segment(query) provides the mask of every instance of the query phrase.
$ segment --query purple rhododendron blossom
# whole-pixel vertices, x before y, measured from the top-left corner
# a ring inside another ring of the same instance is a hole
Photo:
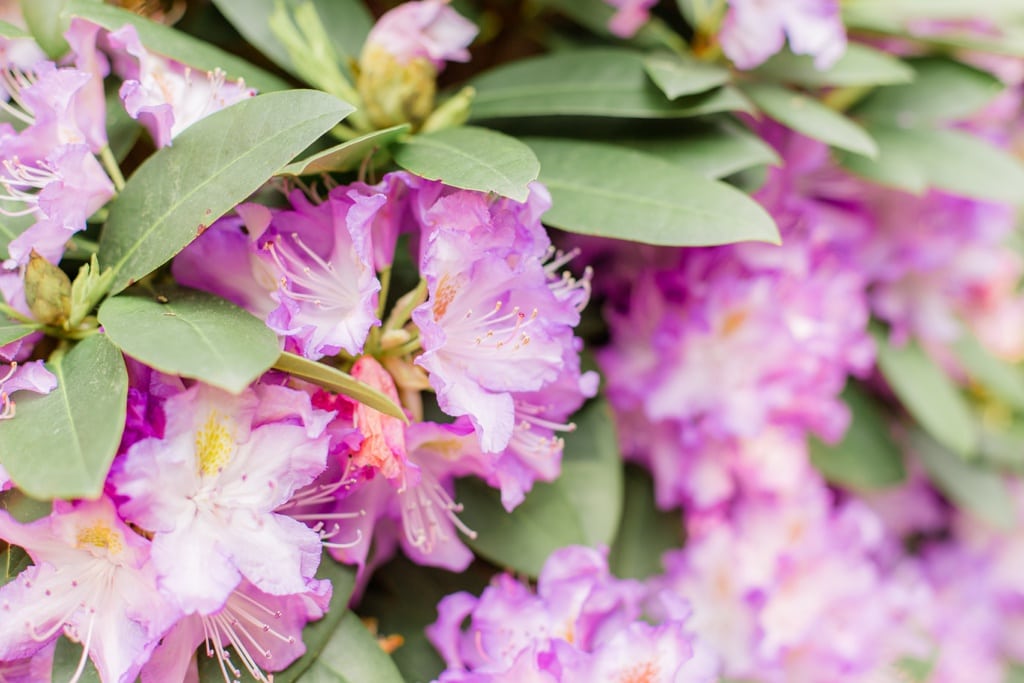
[[[648,593],[639,582],[612,578],[603,555],[592,549],[568,546],[551,554],[539,576],[536,593],[506,573],[496,576],[478,599],[467,593],[455,593],[444,598],[438,605],[439,620],[427,627],[427,636],[445,659],[448,669],[437,679],[443,683],[526,680],[570,682],[593,680],[682,681],[715,681],[715,664],[702,656],[694,657],[694,641],[680,620],[668,620],[655,627],[641,621]],[[462,626],[469,619],[468,630]]]
[[[364,55],[377,50],[390,55],[401,64],[406,64],[414,59],[424,58],[429,60],[439,72],[447,61],[465,62],[469,60],[468,47],[478,32],[477,27],[449,6],[447,0],[413,0],[400,4],[380,17],[367,36],[364,48]]]
[[[35,361],[21,364],[12,362],[0,377],[0,419],[10,419],[16,416],[16,407],[11,397],[13,393],[25,390],[40,394],[47,394],[57,387],[57,379],[44,365],[42,361]]]
[[[255,90],[246,87],[243,81],[227,81],[224,73],[219,70],[203,73],[180,63],[152,53],[143,47],[134,26],[128,25],[108,34],[107,42],[118,53],[114,60],[115,71],[124,79],[120,91],[120,96],[129,115],[138,120],[146,127],[158,147],[170,145],[173,138],[197,121],[232,104],[255,95]]]
[[[192,614],[181,619],[164,637],[141,673],[142,683],[161,683],[165,681],[198,680],[198,671],[194,655],[197,647],[205,643],[209,656],[216,658],[225,680],[236,680],[243,676],[241,667],[256,680],[265,683],[273,680],[265,672],[281,671],[306,652],[302,638],[302,630],[308,622],[320,619],[326,612],[331,595],[331,584],[326,581],[312,581],[305,592],[287,595],[270,595],[260,591],[245,580],[229,595],[222,609],[209,615]],[[231,646],[237,655],[237,665],[226,649]]]
[[[499,452],[509,446],[515,423],[514,393],[536,391],[558,379],[566,348],[574,348],[572,329],[579,321],[579,312],[570,298],[557,295],[542,262],[550,247],[538,215],[551,204],[545,189],[535,184],[525,205],[505,198],[494,201],[475,191],[445,190],[438,196],[435,187],[423,191],[433,202],[413,201],[423,232],[421,271],[428,284],[429,299],[413,311],[412,318],[419,329],[424,352],[415,362],[427,370],[442,410],[453,416],[467,415],[477,429],[484,452]]]
[[[724,20],[719,37],[724,52],[741,70],[754,68],[782,49],[786,39],[793,53],[813,56],[815,68],[822,70],[830,67],[845,53],[846,37],[840,14],[839,0],[729,0],[729,8]]]
[[[88,654],[104,681],[133,682],[161,636],[180,614],[157,589],[156,574],[150,559],[150,542],[130,529],[117,515],[112,501],[102,497],[99,501],[73,504],[56,501],[53,514],[30,524],[19,524],[5,511],[0,511],[0,538],[25,549],[35,562],[0,590],[0,661],[9,662],[31,657],[64,633],[85,646],[79,672]]]
[[[304,593],[320,561],[320,536],[303,524],[273,511],[314,478],[326,467],[327,437],[323,434],[331,414],[312,408],[308,394],[278,386],[260,385],[236,397],[198,383],[186,391],[168,399],[164,405],[167,423],[163,438],[144,438],[131,446],[109,479],[121,501],[119,509],[129,521],[153,532],[153,558],[161,588],[174,597],[186,613],[210,614],[220,609],[243,576],[269,595]]]
[[[286,348],[313,359],[344,350],[354,355],[360,353],[370,328],[380,323],[376,315],[380,282],[375,275],[373,229],[388,197],[376,187],[361,185],[336,187],[323,202],[314,204],[298,189],[289,195],[293,210],[275,211],[255,204],[237,206],[238,216],[219,220],[175,259],[173,271],[181,283],[222,296],[266,320],[269,327],[286,339]]]

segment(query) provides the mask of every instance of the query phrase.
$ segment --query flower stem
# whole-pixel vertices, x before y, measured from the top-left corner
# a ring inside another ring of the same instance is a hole
[[[100,153],[100,159],[104,167],[114,184],[116,190],[119,192],[125,187],[125,181],[117,161],[114,156],[109,146],[105,146]]]

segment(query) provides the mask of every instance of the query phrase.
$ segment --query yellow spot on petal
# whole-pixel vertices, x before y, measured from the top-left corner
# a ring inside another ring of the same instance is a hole
[[[230,460],[235,446],[230,429],[226,421],[220,419],[216,410],[211,410],[206,422],[202,428],[196,433],[195,442],[195,453],[199,471],[204,476],[210,476],[220,472]]]
[[[90,546],[101,549],[106,549],[112,554],[119,554],[123,548],[123,539],[120,533],[114,530],[109,526],[102,522],[97,522],[95,525],[81,529],[76,536],[77,547],[82,548],[86,546]]]
[[[745,322],[748,316],[748,312],[741,309],[735,311],[731,311],[725,318],[722,325],[722,335],[728,336],[737,331]]]

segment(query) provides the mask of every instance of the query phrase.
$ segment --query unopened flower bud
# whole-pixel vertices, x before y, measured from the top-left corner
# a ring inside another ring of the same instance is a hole
[[[61,325],[69,318],[71,310],[71,282],[67,275],[58,267],[52,264],[33,250],[26,268],[24,278],[26,301],[33,315],[39,322],[49,325]]]
[[[467,61],[469,57],[468,46],[478,32],[476,26],[452,9],[442,0],[423,0],[406,3],[383,15],[369,34],[360,57],[357,87],[366,111],[374,126],[385,127],[407,122],[418,125],[433,111],[437,75],[443,68],[446,61]]]

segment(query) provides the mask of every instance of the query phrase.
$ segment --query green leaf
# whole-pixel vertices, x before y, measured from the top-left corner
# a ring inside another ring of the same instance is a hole
[[[276,0],[214,0],[214,4],[244,38],[277,64],[296,76],[300,75],[287,49],[270,29],[270,17],[274,13]],[[353,0],[311,0],[335,51],[343,64],[358,57],[364,40],[374,21],[363,3]],[[284,0],[285,7],[293,12],[304,0]]]
[[[52,59],[56,59],[64,55],[69,50],[69,44],[63,39],[63,34],[68,28],[69,20],[61,15],[65,8],[69,4],[69,0],[20,0],[21,13],[29,30],[43,51]]]
[[[464,479],[458,482],[456,499],[465,507],[460,517],[478,536],[466,542],[480,555],[502,566],[536,577],[550,553],[558,548],[573,544],[596,546],[610,544],[614,537],[620,516],[622,500],[622,475],[621,460],[609,410],[603,401],[593,401],[576,415],[577,430],[567,437],[560,477],[551,483],[536,483],[524,502],[509,514],[502,506],[499,493],[477,480]]]
[[[844,19],[856,20],[858,16],[883,16],[894,22],[904,23],[914,20],[954,20],[958,19],[975,21],[982,17],[997,20],[1024,16],[1024,8],[1018,0],[976,0],[966,3],[961,0],[853,0],[843,4]]]
[[[966,118],[985,106],[1005,88],[1001,81],[990,73],[947,58],[927,57],[909,60],[916,74],[912,83],[879,88],[855,106],[851,113],[867,120],[909,128],[917,127],[929,123],[948,121]]]
[[[977,137],[961,131],[952,130],[904,129],[873,123],[868,129],[878,143],[880,152],[876,161],[847,155],[839,160],[847,170],[885,185],[890,185],[918,194],[931,187],[968,197],[1019,204],[1024,204],[1024,194],[1019,189],[1024,186],[1024,165],[1009,152],[1000,149]]]
[[[444,662],[424,633],[425,627],[437,619],[437,604],[445,596],[458,591],[466,591],[479,595],[487,585],[495,570],[489,565],[478,561],[459,574],[436,568],[417,565],[400,556],[376,570],[359,605],[359,613],[378,619],[380,634],[399,634],[405,642],[391,655],[406,681],[424,683],[435,680],[444,668]]]
[[[681,96],[701,93],[730,82],[730,72],[726,68],[693,58],[665,52],[659,52],[644,58],[644,66],[648,75],[669,99],[673,100]]]
[[[276,175],[313,175],[325,173],[350,171],[359,168],[365,159],[382,149],[386,149],[393,143],[408,133],[412,127],[408,124],[401,124],[396,126],[373,132],[337,145],[306,158],[287,165],[279,171]]]
[[[246,60],[226,52],[208,43],[166,26],[156,23],[129,11],[93,0],[70,0],[64,14],[66,19],[77,16],[87,19],[111,31],[116,30],[127,24],[133,25],[137,31],[141,42],[148,50],[173,59],[200,71],[213,71],[219,68],[231,79],[243,78],[248,86],[253,87],[262,92],[285,89],[289,87],[285,81],[253,65]],[[37,0],[27,0],[33,4]]]
[[[806,96],[779,86],[768,84],[752,84],[745,87],[744,91],[767,116],[800,133],[838,148],[845,149],[871,158],[878,153],[878,147],[867,132],[847,117]]]
[[[718,179],[761,165],[776,165],[782,162],[773,148],[738,122],[722,119],[716,119],[691,125],[675,134],[613,139],[615,144],[632,148],[674,163],[707,178]]]
[[[317,578],[330,580],[332,587],[332,593],[327,613],[319,620],[311,623],[303,629],[302,640],[306,647],[306,653],[282,671],[274,673],[273,678],[274,683],[293,683],[299,680],[307,681],[304,675],[323,654],[349,613],[347,607],[355,583],[355,573],[352,568],[337,562],[328,557],[323,557],[316,573]],[[206,656],[202,644],[197,655],[200,683],[224,683],[224,678],[216,658]],[[238,660],[237,656],[233,658],[237,665]],[[243,680],[252,680],[247,677]]]
[[[642,53],[624,49],[594,48],[564,51],[516,61],[487,72],[470,83],[477,91],[471,116],[474,120],[508,117],[570,115],[645,118],[677,118],[724,111],[747,111],[750,103],[734,89],[727,87],[669,101],[647,76]]]
[[[811,460],[815,466],[830,482],[855,489],[868,490],[896,485],[904,480],[906,475],[901,451],[891,437],[888,417],[874,400],[862,390],[853,385],[848,385],[842,396],[852,414],[852,421],[844,437],[837,445],[827,445],[812,437],[810,443]]]
[[[138,168],[114,202],[100,241],[100,263],[117,271],[111,291],[118,292],[169,260],[218,218],[251,194],[265,181],[352,110],[351,106],[327,94],[314,91],[283,91],[245,100],[200,120],[177,136],[172,146],[159,149]]]
[[[25,323],[5,316],[0,313],[0,347],[30,335],[39,329],[39,325]]]
[[[1013,529],[1016,522],[1015,504],[1006,482],[998,473],[975,462],[967,462],[921,430],[914,430],[910,436],[911,448],[921,461],[934,484],[956,504],[983,520],[1003,530]]]
[[[909,341],[900,348],[892,346],[882,333],[876,333],[877,361],[882,374],[904,406],[923,428],[939,442],[964,457],[972,455],[977,447],[978,437],[970,407],[953,381],[914,341]]]
[[[414,136],[396,146],[394,153],[395,162],[404,169],[429,180],[442,180],[445,184],[465,189],[493,192],[524,202],[529,194],[528,184],[537,179],[540,168],[537,158],[528,146],[512,137],[484,128],[462,126]]]
[[[302,683],[403,683],[403,679],[391,658],[381,649],[373,635],[353,612],[345,610],[339,624],[321,654],[298,680]]]
[[[622,517],[616,537],[609,554],[609,564],[613,573],[620,578],[646,579],[663,571],[661,559],[664,552],[681,547],[684,539],[681,510],[662,511],[657,509],[652,478],[642,469],[632,465],[625,468],[625,491]]]
[[[74,675],[83,656],[83,647],[81,643],[73,642],[62,634],[57,641],[53,659],[51,674],[51,681],[65,681],[74,680],[78,683],[101,683],[100,675],[91,660],[87,658],[80,678]]]
[[[34,498],[96,498],[101,494],[108,470],[119,445],[125,421],[128,379],[124,361],[119,350],[103,335],[97,334],[79,343],[66,354],[54,356],[46,366],[57,377],[58,387],[45,396],[23,391],[17,395],[17,418],[0,422],[0,461],[18,488]]]
[[[99,309],[99,320],[110,340],[126,354],[151,367],[170,374],[199,380],[235,394],[240,393],[275,363],[280,353],[277,337],[264,323],[243,309],[218,297],[199,291],[182,289],[163,292],[157,297],[127,295],[108,298]]]
[[[283,351],[274,364],[275,369],[316,384],[335,393],[342,394],[385,414],[409,422],[401,408],[387,396],[373,387],[358,380],[347,373],[325,364],[310,360],[298,355]]]
[[[531,146],[541,163],[541,179],[553,196],[553,207],[543,218],[547,224],[573,232],[668,246],[705,246],[751,240],[779,243],[779,236],[772,218],[748,195],[723,183],[708,179],[650,155],[610,145],[570,140],[529,138],[524,141]]]
[[[7,491],[0,493],[0,509],[7,511],[18,523],[27,524],[38,520],[49,515],[52,511],[52,501],[46,500],[38,500],[27,496],[18,489],[8,489]]]
[[[979,384],[1017,411],[1024,412],[1024,372],[1019,366],[1007,362],[991,354],[970,331],[964,329],[952,349],[972,380]]]
[[[842,57],[830,68],[823,70],[816,69],[813,56],[792,54],[788,49],[778,53],[756,69],[754,73],[763,78],[791,83],[807,87],[857,87],[906,83],[912,81],[915,75],[914,69],[900,59],[879,50],[857,43],[849,43]]]

